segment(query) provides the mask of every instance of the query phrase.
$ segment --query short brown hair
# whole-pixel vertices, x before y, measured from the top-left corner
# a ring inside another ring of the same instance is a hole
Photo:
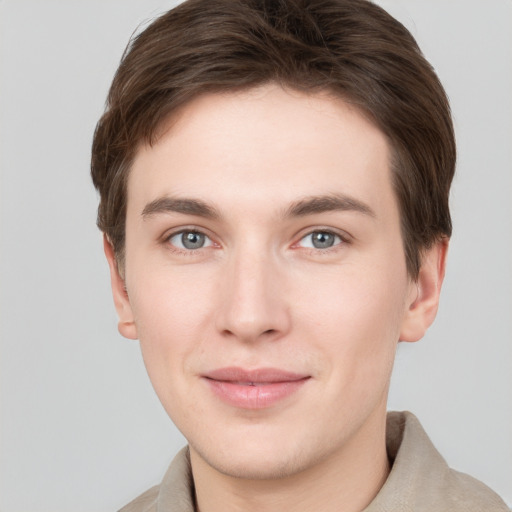
[[[451,222],[448,202],[449,190],[454,171],[456,151],[449,105],[444,89],[432,68],[422,55],[414,39],[404,26],[375,4],[365,0],[187,0],[159,18],[129,43],[109,91],[106,110],[97,125],[93,140],[91,170],[93,182],[100,194],[98,226],[108,237],[121,264],[124,258],[127,177],[136,151],[141,143],[153,143],[158,129],[176,110],[202,93],[240,90],[272,82],[305,92],[330,91],[356,106],[373,120],[389,140],[392,151],[393,185],[399,205],[408,273],[416,279],[420,267],[421,251],[440,239],[451,235]]]

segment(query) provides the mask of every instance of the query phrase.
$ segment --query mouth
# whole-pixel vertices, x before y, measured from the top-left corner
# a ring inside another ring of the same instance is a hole
[[[270,407],[284,401],[299,391],[310,378],[309,375],[290,372],[273,368],[263,368],[252,370],[247,370],[235,367],[231,367],[214,370],[202,376],[215,396],[225,403],[237,408],[248,409],[262,409]]]

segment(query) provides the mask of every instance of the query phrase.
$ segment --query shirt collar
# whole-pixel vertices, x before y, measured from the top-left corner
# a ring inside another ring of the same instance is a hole
[[[386,444],[388,456],[392,465],[390,473],[385,483],[375,498],[363,512],[432,512],[479,512],[486,510],[510,512],[503,501],[485,485],[469,476],[450,469],[430,440],[415,416],[409,412],[389,412],[387,418]],[[156,504],[157,512],[173,511],[178,512],[195,512],[194,487],[190,463],[189,450],[186,446],[176,456],[164,477],[158,493]]]

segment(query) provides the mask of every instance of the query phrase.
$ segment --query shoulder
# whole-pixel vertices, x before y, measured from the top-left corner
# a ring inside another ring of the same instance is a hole
[[[499,496],[485,484],[469,475],[450,469],[445,476],[445,480],[439,482],[439,495],[444,497],[444,501],[450,510],[463,510],[469,512],[481,512],[485,511],[508,512],[510,510]]]
[[[392,469],[383,487],[366,512],[380,512],[396,510],[423,512],[510,512],[508,508],[501,498],[483,483],[470,476],[451,469],[432,443],[415,416],[408,412],[396,413],[388,413],[387,434],[387,445],[388,455],[392,463]]]
[[[151,488],[142,494],[119,510],[119,512],[157,512],[157,504],[160,486],[157,485]]]
[[[155,486],[150,489],[122,508],[118,512],[156,512],[159,510],[166,510],[176,512],[194,512],[194,489],[192,475],[190,465],[190,460],[188,446],[179,451],[171,463],[160,485]]]

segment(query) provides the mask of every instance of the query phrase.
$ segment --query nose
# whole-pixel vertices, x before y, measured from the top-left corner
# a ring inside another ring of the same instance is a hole
[[[240,252],[233,256],[228,264],[228,268],[224,276],[221,293],[222,300],[218,311],[217,326],[223,336],[235,338],[244,342],[253,342],[264,339],[277,339],[285,335],[291,327],[290,313],[287,301],[286,280],[283,270],[273,256],[251,251]]]

